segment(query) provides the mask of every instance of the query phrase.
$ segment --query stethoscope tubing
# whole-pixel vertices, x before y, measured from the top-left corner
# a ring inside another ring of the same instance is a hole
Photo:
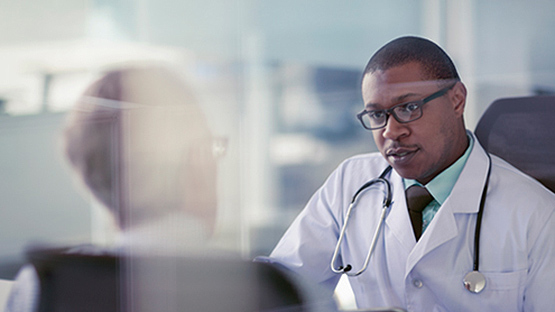
[[[479,270],[480,241],[481,227],[484,209],[490,177],[491,176],[492,162],[491,156],[487,152],[488,162],[488,171],[484,187],[482,191],[479,209],[476,220],[475,232],[474,237],[474,249],[473,270],[464,276],[463,280],[463,284],[465,288],[472,293],[479,293],[485,288],[486,284],[486,278]]]
[[[349,276],[358,276],[366,270],[373,252],[375,248],[379,234],[383,225],[387,211],[390,207],[392,202],[391,189],[390,182],[384,177],[390,172],[393,167],[389,166],[380,174],[378,178],[369,181],[357,190],[350,203],[340,233],[332,258],[330,267],[333,272],[339,274],[343,273]],[[343,240],[347,225],[359,194],[360,194],[376,183],[382,183],[384,186],[384,190],[386,195],[382,204],[382,209],[378,225],[374,234],[369,250],[362,268],[358,271],[354,273],[350,272],[353,267],[349,264],[336,268],[335,263],[338,256],[340,247]]]
[[[482,219],[489,183],[491,173],[492,163],[491,156],[487,153],[486,153],[489,162],[488,171],[485,182],[484,187],[482,191],[479,209],[476,222],[474,240],[474,254],[473,271],[479,271],[479,262],[480,244],[480,240]]]

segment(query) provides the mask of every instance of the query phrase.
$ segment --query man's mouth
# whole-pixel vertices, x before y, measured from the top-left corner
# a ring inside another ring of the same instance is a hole
[[[418,150],[417,148],[415,149],[397,148],[393,148],[386,151],[386,157],[391,161],[395,163],[400,164],[408,161],[415,155]]]
[[[411,152],[406,151],[406,152],[391,153],[387,156],[399,157],[402,157],[407,155]]]

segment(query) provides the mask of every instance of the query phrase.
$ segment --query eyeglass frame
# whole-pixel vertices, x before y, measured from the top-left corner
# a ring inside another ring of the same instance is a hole
[[[457,84],[458,81],[448,87],[443,88],[432,94],[428,96],[423,99],[415,101],[411,101],[398,104],[388,109],[384,109],[374,110],[369,111],[365,109],[361,112],[356,115],[357,118],[365,129],[370,131],[375,130],[381,129],[386,127],[389,119],[389,116],[393,116],[397,122],[402,123],[407,123],[418,120],[423,116],[423,112],[422,107],[427,103],[431,101],[444,95]],[[400,120],[394,110],[399,107],[408,105],[409,104],[416,104],[420,112],[419,116],[413,119],[406,121]],[[364,115],[368,114],[371,112],[375,112],[378,111],[385,112],[386,116],[385,121],[383,125],[378,127],[367,127],[363,120]]]

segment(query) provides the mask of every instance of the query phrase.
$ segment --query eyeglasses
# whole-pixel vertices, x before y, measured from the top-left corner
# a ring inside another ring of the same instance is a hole
[[[422,108],[426,103],[431,101],[446,94],[456,83],[440,90],[421,100],[398,104],[389,109],[381,110],[364,110],[356,115],[364,128],[368,130],[375,130],[383,128],[387,125],[389,115],[391,115],[400,123],[406,123],[414,121],[422,117],[423,113]]]

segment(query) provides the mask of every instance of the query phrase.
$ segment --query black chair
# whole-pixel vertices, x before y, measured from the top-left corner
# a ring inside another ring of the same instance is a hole
[[[29,258],[39,274],[41,293],[39,303],[39,312],[72,312],[76,311],[91,312],[130,312],[231,311],[336,311],[333,299],[314,296],[293,276],[278,267],[272,265],[219,257],[194,256],[180,257],[160,256],[122,257],[103,255],[68,254],[63,252],[45,250],[29,253]]]
[[[40,288],[40,294],[38,306],[38,312],[68,312],[72,311],[91,312],[103,311],[108,312],[122,311],[121,306],[120,261],[115,256],[103,255],[86,255],[71,253],[66,253],[66,249],[45,249],[43,250],[32,250],[27,253],[27,257],[38,273]]]
[[[506,98],[494,101],[483,114],[477,125],[475,133],[482,146],[490,153],[502,158],[514,166],[537,180],[555,193],[555,96],[532,96],[530,97]]]

